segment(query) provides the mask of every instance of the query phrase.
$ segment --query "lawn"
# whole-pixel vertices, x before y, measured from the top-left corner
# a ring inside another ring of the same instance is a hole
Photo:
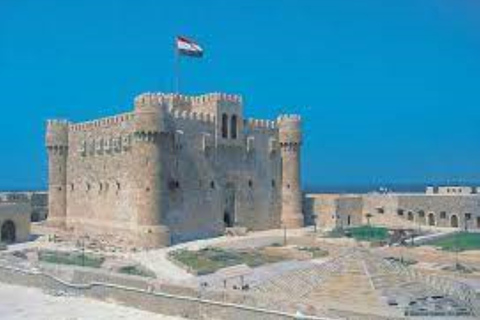
[[[50,263],[82,266],[96,268],[100,268],[105,259],[105,258],[100,256],[89,254],[84,254],[77,252],[67,252],[47,250],[39,251],[39,260]]]
[[[389,239],[388,229],[383,227],[376,227],[366,225],[368,226],[362,226],[350,228],[345,231],[350,234],[352,238],[362,241],[380,241]]]
[[[443,250],[450,251],[480,250],[480,233],[459,232],[451,235],[450,236],[427,243],[427,244],[442,248]]]
[[[362,241],[381,241],[388,240],[389,236],[387,228],[382,227],[378,227],[365,225],[365,226],[354,227],[348,228],[336,228],[330,231],[327,237],[331,238],[350,237]]]
[[[245,264],[251,267],[256,267],[265,264],[277,262],[284,260],[282,257],[265,254],[262,250],[258,249],[238,250],[229,250],[221,248],[208,247],[197,251],[180,250],[169,252],[170,257],[195,271],[199,275],[212,273],[222,268],[228,267],[240,264]]]

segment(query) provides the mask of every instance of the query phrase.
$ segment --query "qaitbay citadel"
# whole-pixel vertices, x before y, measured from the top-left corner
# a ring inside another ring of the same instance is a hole
[[[287,320],[291,319],[338,320],[444,319],[473,320],[480,316],[480,188],[476,186],[429,186],[420,192],[396,192],[382,188],[365,193],[311,193],[301,189],[301,150],[304,134],[301,123],[310,119],[296,115],[280,115],[274,120],[245,119],[243,98],[237,95],[213,93],[197,96],[156,93],[143,93],[134,98],[130,112],[79,123],[56,119],[47,121],[45,144],[48,156],[49,194],[38,192],[0,192],[1,247],[0,252],[0,283],[36,287],[56,295],[82,296],[184,319],[218,319]],[[30,305],[30,299],[3,293],[0,284],[0,298],[8,305]]]
[[[49,161],[49,207],[48,224],[74,233],[105,237],[117,244],[132,247],[160,247],[186,241],[223,235],[226,231],[241,232],[285,228],[300,228],[306,225],[314,225],[321,229],[331,229],[356,226],[372,223],[392,228],[445,227],[475,230],[480,228],[480,188],[451,186],[428,187],[425,193],[406,193],[376,192],[364,194],[301,194],[300,154],[302,142],[301,118],[297,115],[281,115],[275,120],[244,119],[243,101],[241,96],[215,93],[196,96],[156,93],[144,93],[135,98],[132,112],[81,123],[73,123],[63,120],[49,120],[47,126],[46,143]]]
[[[284,227],[298,228],[304,225],[300,184],[300,150],[302,142],[301,120],[298,115],[281,115],[275,120],[244,119],[243,102],[241,96],[215,93],[196,96],[156,93],[144,93],[135,98],[132,112],[81,123],[73,123],[62,120],[48,120],[46,139],[49,162],[49,224],[75,232],[110,236],[126,244],[141,247],[157,247],[194,239],[216,236],[224,233],[226,228],[242,227],[252,231]]]

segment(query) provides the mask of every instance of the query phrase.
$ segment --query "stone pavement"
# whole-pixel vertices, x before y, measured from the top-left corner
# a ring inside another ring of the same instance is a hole
[[[1,283],[0,286],[0,316],[2,320],[25,320],[29,319],[42,320],[78,320],[82,319],[89,320],[121,319],[136,320],[180,320],[184,318],[161,315],[128,307],[98,301],[81,297],[53,296],[47,294],[36,288],[9,285]]]

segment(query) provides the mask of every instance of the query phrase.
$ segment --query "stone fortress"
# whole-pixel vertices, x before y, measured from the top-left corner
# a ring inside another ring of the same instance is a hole
[[[325,228],[345,227],[369,223],[386,226],[392,228],[418,228],[423,226],[434,227],[459,228],[465,230],[480,230],[480,187],[454,186],[441,186],[439,187],[427,187],[425,193],[410,193],[376,192],[361,194],[306,194],[304,201],[304,206],[306,214],[306,219],[320,227]]]
[[[228,227],[244,227],[251,231],[281,227],[298,228],[304,225],[300,184],[300,149],[302,141],[301,120],[298,115],[281,115],[274,121],[244,118],[242,97],[215,93],[196,96],[155,93],[144,93],[135,98],[134,111],[83,123],[73,123],[63,120],[51,120],[47,122],[46,141],[49,176],[49,224],[75,232],[112,237],[120,243],[143,247],[155,247],[223,234]]]
[[[47,126],[46,143],[49,159],[48,224],[81,234],[104,236],[115,239],[120,246],[155,247],[224,234],[227,228],[239,227],[254,231],[284,227],[297,228],[313,224],[323,229],[353,226],[369,223],[395,228],[417,228],[421,226],[480,229],[480,188],[451,186],[428,187],[425,193],[407,193],[375,192],[363,194],[302,194],[300,182],[300,149],[302,142],[301,118],[297,115],[281,115],[275,121],[244,118],[242,97],[215,93],[198,96],[187,96],[175,94],[145,93],[135,98],[133,112],[81,123],[73,123],[63,120],[49,120]]]

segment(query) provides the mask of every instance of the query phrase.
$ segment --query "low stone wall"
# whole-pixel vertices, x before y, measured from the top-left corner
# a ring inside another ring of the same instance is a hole
[[[440,291],[447,295],[452,296],[467,304],[471,308],[475,315],[480,316],[480,298],[474,289],[467,285],[444,276],[434,275],[428,274],[415,269],[411,269],[408,273],[409,278],[414,281],[422,282]]]
[[[75,284],[85,284],[98,282],[101,283],[109,283],[118,285],[146,290],[149,286],[149,280],[155,280],[150,278],[132,275],[121,274],[102,269],[94,269],[86,267],[67,265],[63,265],[47,263],[41,263],[39,266],[42,272],[51,275],[64,281]]]
[[[453,297],[465,303],[469,307],[476,316],[480,315],[480,297],[472,287],[448,277],[439,275],[433,275],[417,269],[404,267],[396,267],[395,269],[404,275],[408,281],[424,283],[426,285],[441,292],[445,295]]]
[[[105,301],[114,301],[121,304],[157,313],[195,319],[223,319],[242,320],[246,319],[259,320],[296,319],[294,315],[282,312],[269,310],[231,303],[220,302],[188,296],[183,296],[158,292],[151,292],[147,290],[106,283],[94,282],[87,284],[71,284],[51,275],[40,272],[5,266],[0,266],[0,282],[39,288],[49,291],[61,291],[73,295],[81,295]],[[327,318],[305,316],[301,319],[322,320],[327,320]]]

